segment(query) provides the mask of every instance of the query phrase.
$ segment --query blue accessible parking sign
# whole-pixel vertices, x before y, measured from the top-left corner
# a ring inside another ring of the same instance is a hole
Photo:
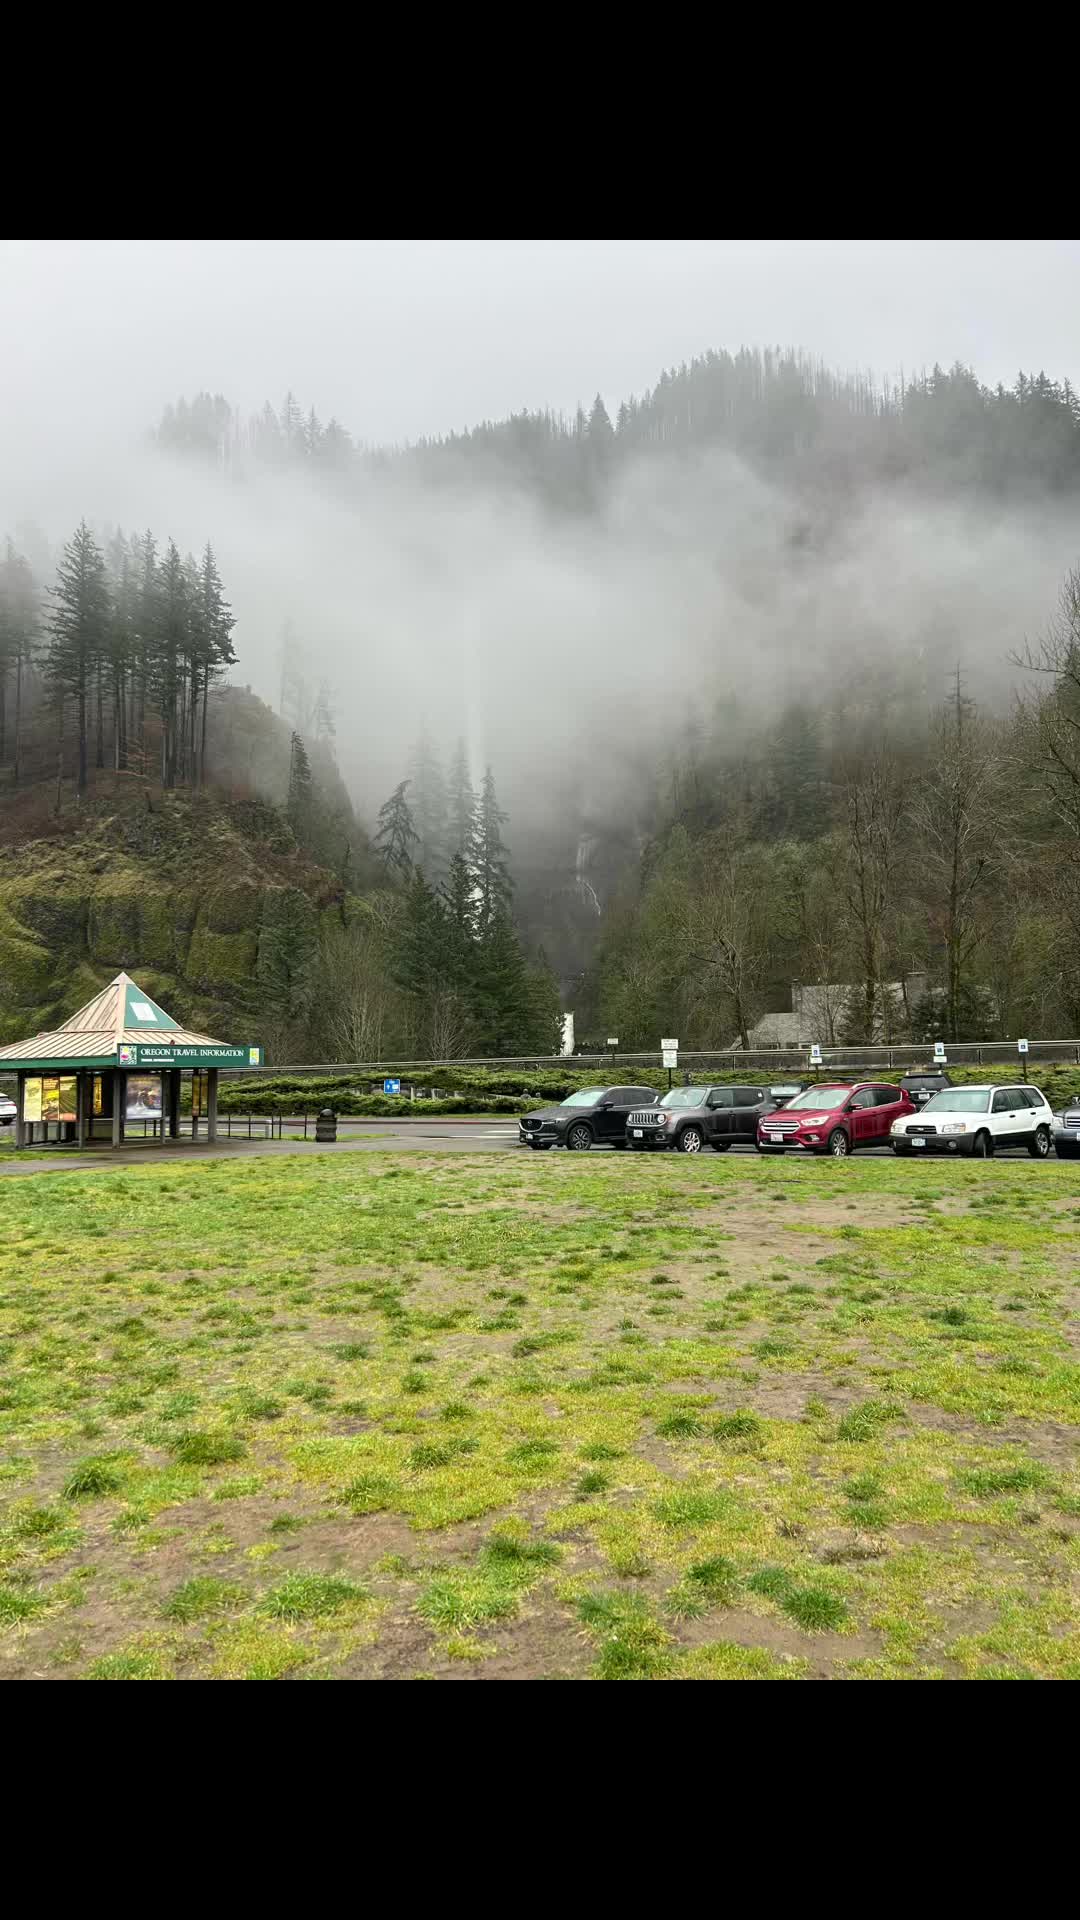
[[[401,1087],[400,1079],[394,1078],[384,1078],[383,1089],[385,1095],[400,1095]]]

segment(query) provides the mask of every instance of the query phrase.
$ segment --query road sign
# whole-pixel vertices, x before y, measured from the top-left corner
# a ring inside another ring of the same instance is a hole
[[[1022,1055],[1027,1055],[1029,1051],[1029,1041],[1025,1038],[1018,1039],[1018,1052]]]
[[[945,1046],[943,1042],[939,1041],[935,1043],[934,1052],[934,1060],[935,1064],[947,1064],[947,1056]]]
[[[676,1069],[678,1062],[678,1057],[677,1048],[664,1047],[662,1054],[662,1064],[665,1069]]]
[[[679,1042],[678,1038],[661,1038],[661,1048],[663,1051],[678,1050]]]
[[[618,1046],[619,1042],[618,1037],[608,1036],[606,1042],[607,1046],[610,1048],[614,1048]]]
[[[401,1083],[399,1078],[385,1078],[383,1084],[383,1091],[385,1095],[394,1096],[400,1094],[401,1088]]]
[[[809,1056],[809,1064],[813,1067],[822,1065],[822,1053],[820,1044],[811,1044]]]

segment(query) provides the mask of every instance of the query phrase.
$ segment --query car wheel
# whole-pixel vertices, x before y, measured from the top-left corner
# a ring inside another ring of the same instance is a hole
[[[834,1157],[847,1157],[850,1152],[850,1143],[847,1135],[842,1128],[836,1128],[829,1137],[827,1145],[827,1152]]]
[[[988,1158],[993,1156],[993,1139],[985,1130],[977,1134],[973,1143],[972,1152],[973,1157]]]
[[[710,1143],[714,1151],[719,1152],[725,1152],[729,1150],[731,1142],[727,1140],[716,1140]]]
[[[580,1123],[571,1127],[567,1135],[566,1145],[569,1151],[582,1151],[589,1150],[592,1145],[592,1136],[590,1128],[584,1124]]]
[[[1049,1129],[1045,1125],[1037,1127],[1029,1146],[1029,1154],[1035,1158],[1044,1159],[1048,1157],[1051,1149],[1052,1141]]]
[[[1072,1143],[1063,1143],[1059,1142],[1055,1144],[1056,1157],[1074,1159],[1080,1157],[1080,1148]]]
[[[704,1139],[701,1129],[692,1125],[684,1128],[678,1137],[676,1143],[677,1149],[683,1153],[692,1154],[699,1153],[704,1143]]]

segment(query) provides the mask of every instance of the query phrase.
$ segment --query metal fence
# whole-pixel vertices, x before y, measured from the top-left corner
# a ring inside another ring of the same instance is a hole
[[[488,1069],[578,1070],[602,1066],[609,1070],[634,1067],[663,1068],[661,1051],[631,1052],[616,1050],[566,1056],[473,1057],[458,1059],[299,1064],[221,1070],[223,1078],[362,1075],[376,1078],[410,1075],[427,1086],[437,1070]],[[1080,1039],[1031,1040],[1027,1055],[1020,1055],[1015,1041],[946,1043],[948,1063],[959,1065],[988,1066],[1015,1063],[1021,1072],[1024,1061],[1061,1062],[1080,1066]],[[787,1071],[808,1066],[809,1042],[805,1047],[749,1050],[679,1050],[680,1068],[711,1068],[736,1073],[741,1068]],[[822,1047],[822,1067],[832,1071],[916,1067],[932,1063],[933,1045],[902,1043],[857,1047]]]

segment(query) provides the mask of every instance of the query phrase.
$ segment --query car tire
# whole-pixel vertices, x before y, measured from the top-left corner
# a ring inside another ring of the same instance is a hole
[[[704,1144],[704,1136],[700,1128],[691,1125],[684,1128],[677,1138],[676,1145],[678,1151],[689,1154],[695,1154],[700,1152]]]
[[[993,1137],[984,1130],[976,1134],[972,1147],[972,1157],[981,1158],[988,1158],[993,1157],[994,1147]]]
[[[848,1157],[851,1151],[851,1144],[845,1131],[838,1127],[830,1135],[827,1142],[826,1151],[832,1157]]]
[[[1042,1160],[1048,1158],[1050,1154],[1052,1142],[1050,1131],[1045,1125],[1040,1125],[1036,1129],[1028,1147],[1029,1154],[1034,1158]]]
[[[567,1133],[566,1142],[567,1149],[571,1151],[583,1151],[588,1150],[592,1147],[593,1141],[591,1129],[585,1123],[579,1123],[572,1126]]]
[[[713,1151],[720,1152],[727,1152],[730,1148],[731,1142],[727,1140],[715,1140],[710,1143]]]
[[[1080,1157],[1080,1147],[1071,1142],[1067,1143],[1055,1142],[1055,1151],[1058,1158],[1073,1159]]]

